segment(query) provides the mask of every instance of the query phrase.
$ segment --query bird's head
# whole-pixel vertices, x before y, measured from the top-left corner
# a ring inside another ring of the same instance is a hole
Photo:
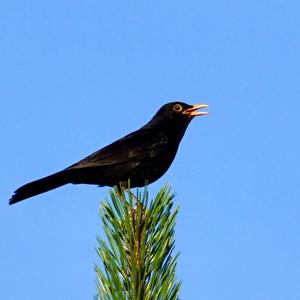
[[[209,113],[205,111],[200,111],[198,110],[209,106],[206,104],[202,104],[190,105],[179,101],[175,102],[168,103],[162,106],[154,116],[148,124],[153,125],[166,123],[171,125],[183,127],[187,127],[187,126],[194,117],[199,116],[207,115]]]

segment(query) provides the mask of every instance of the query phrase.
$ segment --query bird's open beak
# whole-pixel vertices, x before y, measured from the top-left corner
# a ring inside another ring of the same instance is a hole
[[[199,109],[208,107],[208,105],[206,104],[198,104],[194,105],[194,106],[183,111],[183,114],[188,114],[190,116],[197,116],[208,115],[208,112],[204,111],[196,111]]]

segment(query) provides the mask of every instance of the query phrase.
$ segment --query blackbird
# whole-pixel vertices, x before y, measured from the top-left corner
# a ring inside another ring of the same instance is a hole
[[[176,154],[180,142],[191,120],[196,116],[208,115],[206,111],[197,111],[199,109],[207,107],[207,104],[200,104],[192,106],[182,102],[174,102],[163,105],[149,122],[139,129],[103,148],[63,170],[48,176],[24,185],[17,189],[9,201],[9,204],[13,204],[23,200],[48,191],[69,183],[76,184],[93,184],[101,186],[125,186],[130,179],[130,187],[142,187],[155,181],[161,177],[167,170],[171,164]]]

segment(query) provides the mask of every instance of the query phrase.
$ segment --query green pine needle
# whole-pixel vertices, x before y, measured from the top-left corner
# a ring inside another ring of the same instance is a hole
[[[149,204],[147,188],[141,193],[138,189],[135,196],[130,190],[122,189],[121,194],[117,188],[110,191],[111,202],[102,201],[100,211],[106,240],[99,238],[97,252],[103,264],[102,270],[96,265],[98,294],[94,298],[98,300],[178,300],[181,283],[176,281],[176,267],[179,253],[173,256],[174,244],[175,221],[179,208],[173,209],[173,200],[174,196],[171,192],[170,187],[166,184]]]

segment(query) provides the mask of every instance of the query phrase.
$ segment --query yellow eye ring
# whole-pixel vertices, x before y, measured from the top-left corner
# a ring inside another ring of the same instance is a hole
[[[174,110],[174,111],[178,112],[182,111],[182,106],[179,104],[175,104],[173,108]]]

